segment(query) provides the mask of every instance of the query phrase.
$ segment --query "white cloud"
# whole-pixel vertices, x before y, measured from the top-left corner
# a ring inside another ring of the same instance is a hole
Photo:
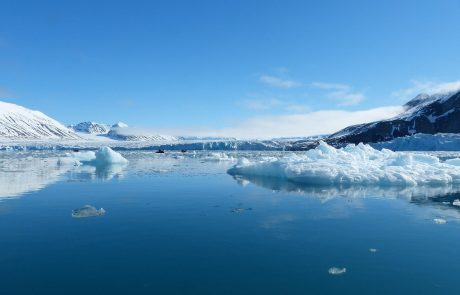
[[[393,92],[391,96],[397,97],[401,99],[408,100],[413,98],[419,94],[424,93],[428,94],[441,93],[445,93],[460,90],[460,80],[448,82],[439,82],[427,81],[411,80],[411,86],[407,88],[398,90]]]
[[[300,83],[296,81],[284,79],[273,76],[265,75],[263,75],[259,77],[259,81],[274,87],[283,88],[292,88],[300,86]]]
[[[327,91],[326,97],[333,99],[339,102],[339,105],[344,106],[354,105],[358,104],[365,99],[364,93],[355,90],[349,85],[345,84],[329,83],[319,82],[315,82],[310,84],[311,87]]]
[[[402,106],[389,106],[365,110],[355,111],[333,110],[327,110],[296,114],[261,116],[252,117],[239,123],[233,127],[224,128],[193,130],[168,130],[163,130],[163,134],[203,136],[219,136],[234,137],[242,139],[267,139],[277,137],[289,137],[306,136],[322,134],[329,134],[351,125],[359,124],[393,117],[403,111]]]

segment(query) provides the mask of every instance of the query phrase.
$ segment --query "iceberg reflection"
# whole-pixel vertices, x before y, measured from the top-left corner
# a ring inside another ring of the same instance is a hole
[[[26,193],[40,190],[49,185],[59,180],[60,176],[66,171],[57,165],[57,159],[51,159],[35,158],[30,156],[28,157],[21,157],[10,159],[2,159],[0,162],[0,200],[5,199],[18,197]]]
[[[422,204],[428,202],[430,203],[435,202],[441,204],[454,206],[453,204],[456,199],[460,199],[460,186],[449,185],[431,186],[409,186],[403,187],[399,186],[357,185],[329,185],[331,186],[312,185],[294,182],[284,179],[272,177],[241,175],[234,175],[233,177],[240,185],[245,186],[249,183],[274,191],[290,192],[318,198],[324,201],[337,197],[358,198],[373,196],[377,197],[406,199],[410,201]]]
[[[59,164],[60,159],[57,157],[36,157],[24,154],[22,155],[17,155],[13,158],[0,158],[0,200],[20,197],[27,193],[38,191],[60,180],[77,181],[88,181],[97,179],[106,181],[111,179],[123,177],[127,164],[83,165],[79,166],[65,165]]]

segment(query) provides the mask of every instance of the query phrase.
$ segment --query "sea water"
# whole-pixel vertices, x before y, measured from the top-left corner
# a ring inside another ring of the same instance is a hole
[[[227,171],[242,157],[251,159],[276,157],[284,153],[193,153],[122,152],[129,164],[98,166],[87,165],[65,166],[56,164],[65,152],[2,152],[0,156],[0,294],[274,294],[454,294],[458,292],[457,275],[460,271],[460,265],[457,260],[460,243],[460,207],[453,204],[460,198],[457,188],[450,186],[415,187],[341,186],[311,186],[268,177],[228,175]],[[105,213],[76,219],[72,214],[87,205]]]

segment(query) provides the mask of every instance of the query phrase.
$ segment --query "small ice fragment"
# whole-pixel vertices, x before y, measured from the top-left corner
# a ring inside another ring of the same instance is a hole
[[[456,206],[460,206],[460,200],[458,199],[457,199],[453,201],[452,205]]]
[[[445,224],[446,222],[446,220],[441,218],[437,218],[433,219],[434,223],[437,224]]]
[[[332,267],[330,268],[329,268],[328,272],[330,273],[328,274],[335,275],[341,275],[345,273],[346,272],[346,268],[342,267],[344,268],[338,267]]]
[[[371,248],[370,247],[369,252],[374,253],[378,251],[376,248]]]
[[[94,206],[88,205],[83,206],[83,207],[72,210],[72,217],[75,218],[84,218],[91,217],[100,216],[104,215],[106,211],[102,208],[98,209],[97,210]]]
[[[246,209],[242,208],[234,208],[230,211],[233,213],[241,213]]]

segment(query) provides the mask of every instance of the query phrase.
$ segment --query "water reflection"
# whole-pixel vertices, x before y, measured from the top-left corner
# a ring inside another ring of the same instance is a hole
[[[350,207],[360,207],[365,205],[362,201],[369,197],[391,199],[402,199],[407,201],[411,204],[417,205],[419,210],[412,211],[412,214],[421,220],[429,220],[432,222],[438,218],[446,219],[452,221],[460,222],[460,186],[422,186],[400,187],[370,186],[316,186],[297,183],[276,178],[253,176],[238,176],[232,176],[240,186],[246,186],[252,184],[277,192],[285,192],[308,197],[316,198],[324,203],[337,198],[346,199],[346,202],[332,202],[325,206],[325,212],[314,214],[319,214],[323,217],[333,218],[348,216]],[[270,221],[262,226],[266,228],[272,227],[280,220],[276,219]],[[281,221],[286,222],[294,219],[290,214],[289,216],[282,216]]]
[[[26,193],[40,190],[49,185],[59,180],[59,178],[65,171],[58,166],[56,160],[50,159],[44,159],[29,157],[21,157],[12,159],[4,160],[0,161],[0,200],[2,199],[18,197]]]
[[[247,176],[235,175],[234,178],[240,185],[245,186],[251,183],[275,191],[279,191],[297,193],[319,198],[325,201],[329,199],[338,197],[359,198],[370,196],[375,196],[389,198],[402,198],[410,200],[425,200],[428,198],[450,195],[460,192],[460,186],[444,185],[446,186],[374,186],[362,186],[358,185],[348,186],[327,186],[303,184],[277,178],[254,176]]]
[[[18,155],[14,158],[0,159],[0,200],[20,197],[25,194],[40,190],[58,181],[66,178],[70,181],[87,181],[96,179],[105,181],[122,177],[127,165],[116,165],[94,166],[87,165],[79,166],[66,166],[58,165],[58,157],[36,157],[28,155]]]

